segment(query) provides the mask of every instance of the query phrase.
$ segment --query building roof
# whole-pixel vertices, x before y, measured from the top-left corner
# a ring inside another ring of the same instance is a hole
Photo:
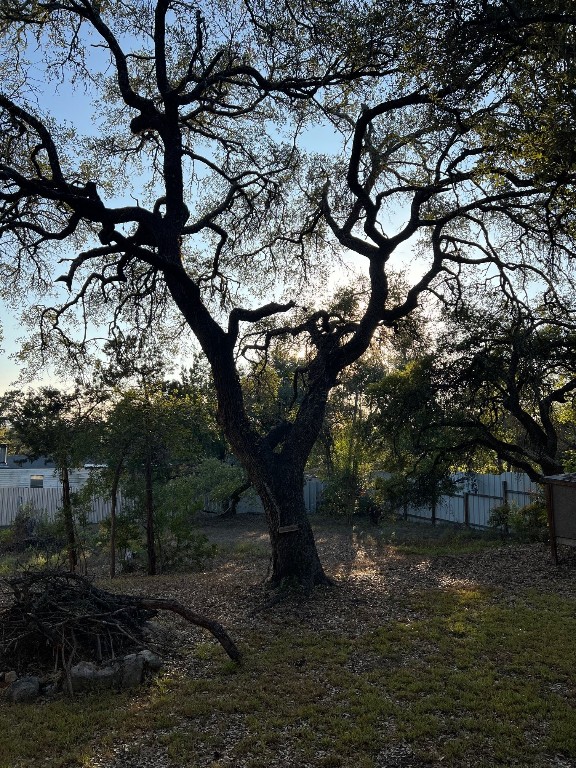
[[[566,484],[576,484],[576,473],[565,473],[551,476],[545,476],[542,480],[546,483],[559,484],[559,483]]]
[[[34,460],[30,460],[26,455],[17,455],[8,455],[5,463],[0,463],[0,472],[2,468],[15,469],[19,469],[23,468],[28,469],[52,469],[56,466],[53,461],[47,458],[43,457]]]

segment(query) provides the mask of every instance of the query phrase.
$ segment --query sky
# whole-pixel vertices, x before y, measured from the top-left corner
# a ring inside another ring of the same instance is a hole
[[[38,73],[39,89],[39,101],[48,107],[50,112],[58,122],[65,121],[72,123],[80,133],[89,134],[94,133],[91,117],[91,110],[86,107],[91,96],[76,92],[65,82],[61,83],[54,80],[42,83]],[[22,325],[18,313],[4,302],[0,301],[2,337],[0,341],[0,392],[17,384],[20,369],[18,362],[11,357],[18,352],[22,336],[26,336],[26,329]],[[326,151],[334,140],[329,128],[324,130],[318,125],[310,134],[311,148]],[[50,383],[56,385],[63,384],[52,377],[48,371],[42,378],[30,383],[34,385]],[[405,246],[398,254],[396,260],[401,263],[407,260],[412,261],[409,246]],[[342,282],[342,275],[335,274],[334,282]],[[24,296],[21,304],[25,304]]]

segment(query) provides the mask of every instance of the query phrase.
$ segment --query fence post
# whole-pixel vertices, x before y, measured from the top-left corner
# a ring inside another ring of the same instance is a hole
[[[554,513],[553,492],[551,483],[547,482],[544,487],[545,491],[547,514],[550,538],[550,542],[552,558],[555,565],[558,566],[558,554],[556,536]]]
[[[465,527],[469,527],[470,523],[469,508],[469,497],[470,495],[468,491],[464,491],[464,521]]]
[[[508,482],[504,479],[502,482],[502,493],[503,503],[507,505],[508,499]]]

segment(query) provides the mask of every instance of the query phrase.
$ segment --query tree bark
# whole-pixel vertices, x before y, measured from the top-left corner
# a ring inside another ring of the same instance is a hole
[[[321,430],[328,395],[336,380],[339,367],[326,365],[328,354],[317,357],[309,370],[309,386],[294,422],[284,430],[273,430],[274,435],[262,436],[257,433],[246,411],[240,378],[235,361],[236,334],[226,332],[211,318],[200,300],[198,289],[184,272],[174,273],[169,271],[164,274],[171,294],[201,344],[210,364],[218,400],[218,416],[219,422],[235,454],[246,470],[248,476],[262,501],[266,514],[272,550],[272,564],[271,585],[276,587],[286,584],[300,585],[308,594],[315,585],[330,583],[322,567],[303,498],[305,463]]]
[[[116,574],[116,529],[117,507],[117,496],[123,464],[123,459],[115,467],[114,475],[111,490],[111,502],[110,525],[110,577],[114,578]]]
[[[303,496],[304,474],[284,461],[279,461],[268,473],[261,467],[253,481],[263,504],[268,525],[272,551],[272,564],[270,586],[279,587],[286,585],[301,586],[308,595],[314,586],[331,583],[325,573],[320,560]]]
[[[69,567],[70,572],[75,572],[78,564],[77,544],[76,539],[71,499],[69,473],[68,467],[64,465],[61,472],[63,490],[62,505],[62,513],[66,536]]]
[[[147,558],[148,566],[147,571],[148,575],[156,575],[157,570],[154,525],[154,509],[153,496],[152,473],[152,463],[150,457],[148,456],[145,463],[145,506],[146,528],[147,554]]]

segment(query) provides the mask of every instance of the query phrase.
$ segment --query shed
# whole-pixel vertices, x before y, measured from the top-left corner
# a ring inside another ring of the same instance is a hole
[[[545,485],[548,520],[552,556],[556,565],[558,561],[557,543],[576,547],[576,473],[562,474],[544,477],[543,481]]]

